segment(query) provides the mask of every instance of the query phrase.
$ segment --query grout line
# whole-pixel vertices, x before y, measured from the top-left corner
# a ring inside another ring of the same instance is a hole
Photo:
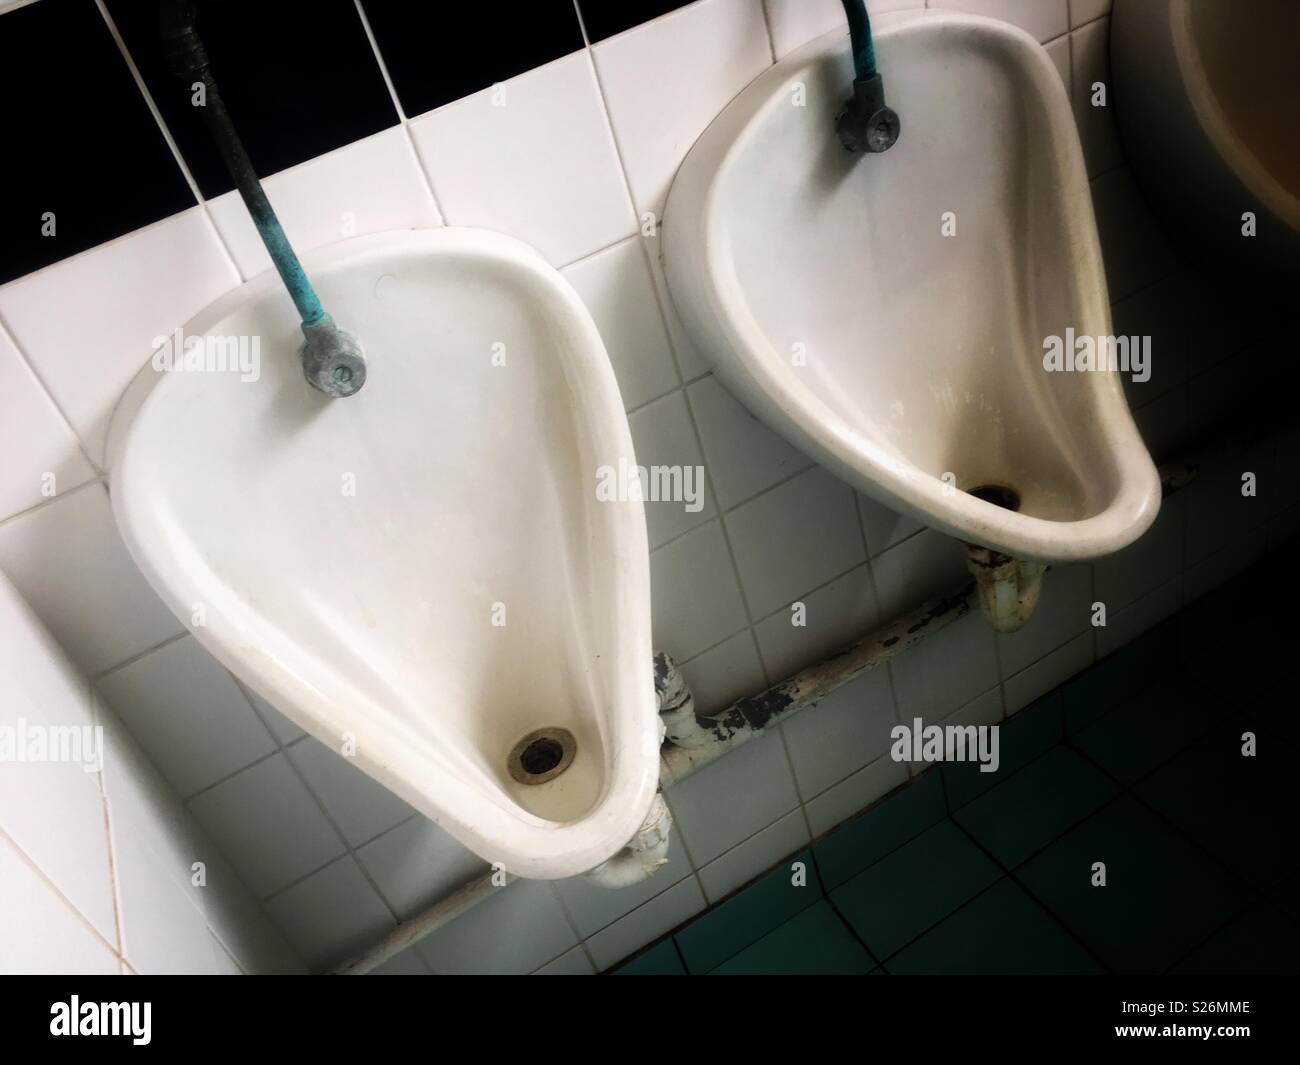
[[[92,679],[92,683],[96,688],[99,683],[114,674],[136,663],[158,651],[191,635],[188,629],[183,629],[182,631],[136,654],[95,675]]]
[[[104,757],[105,752],[101,749],[100,756],[101,763],[97,781],[100,797],[109,868],[110,888],[113,906],[115,934],[117,942],[117,954],[125,962],[125,952],[123,908],[116,842],[113,830],[113,822],[106,782],[107,763]],[[87,682],[87,692],[92,722],[103,730],[101,734],[106,735],[108,730],[104,728],[103,709],[95,691],[93,683]]]
[[[45,499],[40,502],[0,520],[0,530],[12,523],[74,495],[94,485],[105,483],[107,474],[98,473],[93,478]],[[92,462],[91,467],[97,470],[98,466]]]

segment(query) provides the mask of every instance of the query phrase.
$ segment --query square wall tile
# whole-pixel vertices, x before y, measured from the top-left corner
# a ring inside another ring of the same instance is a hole
[[[776,611],[758,624],[755,629],[766,669],[774,682],[792,675],[848,647],[878,626],[879,618],[869,568],[863,564],[797,601],[802,605],[798,611],[793,607]]]
[[[580,946],[573,948],[551,962],[534,971],[533,975],[546,976],[589,975],[595,975],[595,971],[585,951]]]
[[[904,651],[888,664],[893,676],[900,721],[907,722],[916,716],[931,721],[946,716],[998,682],[998,668],[994,633],[985,618],[976,610]]]
[[[177,884],[155,855],[146,852],[139,841],[118,835],[115,848],[119,872],[118,889],[121,911],[123,949],[127,960],[138,973],[146,975],[215,975],[217,958],[212,951],[207,923],[197,897],[198,889]]]
[[[577,944],[577,939],[566,919],[551,884],[545,881],[519,880],[501,888],[469,911],[420,941],[415,948],[435,974],[527,974],[555,959]]]
[[[796,809],[704,866],[698,871],[698,877],[711,904],[723,899],[768,869],[807,846],[810,841],[809,831],[802,810]],[[807,875],[806,883],[816,886],[816,874],[810,863],[805,862]]]
[[[684,922],[705,908],[706,900],[695,877],[691,876],[636,909],[585,942],[598,969],[604,971]]]
[[[328,863],[344,851],[344,842],[326,820],[317,804],[281,752],[256,764],[197,796],[189,803],[192,812],[259,896],[269,896]]]
[[[239,277],[205,213],[195,207],[0,288],[0,316],[86,447],[91,459],[102,466],[109,420],[122,391],[150,360],[157,338],[168,336],[220,295],[239,284]],[[65,313],[68,293],[76,293],[77,314]]]
[[[1127,167],[1119,167],[1093,179],[1091,189],[1107,278],[1109,295],[1113,302],[1118,302],[1142,288],[1173,273],[1179,266],[1177,255],[1143,197]]]
[[[652,585],[653,637],[656,650],[669,652],[678,662],[683,662],[747,626],[747,619],[727,547],[719,522],[711,522],[654,551],[650,557]]]
[[[448,224],[496,229],[532,244],[556,266],[569,264],[636,232],[636,225],[589,56],[584,53],[564,58],[419,118],[409,125]]]
[[[1080,26],[1110,13],[1112,5],[1112,0],[1069,0],[1069,12],[1071,29]]]
[[[807,800],[889,752],[890,731],[896,724],[894,702],[886,669],[876,669],[865,673],[783,723],[780,727],[784,733],[800,794]]]
[[[649,900],[669,889],[692,873],[691,863],[682,844],[680,832],[674,829],[670,839],[667,862],[649,878],[625,888],[611,889],[595,885],[581,875],[553,882],[560,900],[580,938],[589,937]]]
[[[592,51],[638,213],[652,212],[661,217],[669,185],[682,159],[704,129],[736,94],[773,62],[762,4],[746,0],[703,0],[666,17],[595,45]]]
[[[288,757],[339,828],[350,846],[358,847],[405,820],[416,812],[411,807],[340,754],[312,737],[307,737],[287,748]]]
[[[183,632],[181,624],[148,585],[128,553],[115,526],[106,490],[96,482],[0,525],[0,566],[48,629],[83,673],[92,677]]]
[[[276,750],[275,741],[254,712],[233,677],[190,635],[163,646],[100,679],[99,692],[132,732],[181,797],[188,797]]]
[[[637,464],[648,472],[643,487],[647,496],[644,505],[649,543],[652,550],[706,521],[717,512],[684,393],[676,391],[641,408],[628,418]],[[662,476],[655,476],[655,468],[660,468]]]
[[[82,485],[96,476],[77,439],[4,330],[0,327],[0,389],[6,397],[6,418],[0,426],[0,444],[7,459],[0,473],[0,520],[42,503],[57,494]]]
[[[1109,65],[1109,18],[1101,18],[1070,34],[1073,75],[1073,97],[1075,116],[1089,174],[1095,176],[1123,163],[1124,159],[1114,113],[1116,103]]]
[[[847,36],[847,25],[841,0],[765,0],[774,51],[778,60],[815,38],[835,30],[841,31]],[[872,18],[893,11],[923,9],[926,5],[925,0],[867,0],[867,12]]]
[[[345,856],[290,888],[268,903],[268,911],[308,963],[318,972],[342,962],[377,942],[395,926],[392,916],[351,856]]]
[[[811,831],[814,837],[822,836],[909,781],[908,767],[884,755],[807,802],[805,806]]]
[[[923,530],[924,526],[913,518],[901,514],[859,492],[858,504],[869,556],[873,558],[885,550],[901,542],[914,534]]]
[[[427,818],[415,817],[393,829],[358,850],[357,855],[385,899],[402,920],[408,919],[428,905],[487,870],[489,864],[470,851]]]
[[[866,560],[853,490],[820,467],[815,467],[727,514],[725,521],[749,607],[755,617],[764,617]]]
[[[998,649],[1003,675],[1009,676],[1020,671],[1090,627],[1093,586],[1092,568],[1088,565],[1055,565],[1044,574],[1038,605],[1024,626],[1015,633],[997,634]]]
[[[442,224],[407,133],[396,127],[324,154],[266,179],[262,184],[296,252],[302,253],[348,238],[391,230],[431,228]],[[231,191],[208,202],[214,222],[244,277],[251,277],[273,268],[269,257],[238,192]]]
[[[878,595],[882,619],[888,623],[933,597],[950,593],[970,580],[966,565],[966,554],[962,546],[951,538],[929,529],[925,529],[873,558],[872,571]]]
[[[697,713],[709,715],[719,712],[741,698],[759,693],[767,687],[762,665],[755,645],[752,631],[747,629],[679,666],[693,696]]]
[[[1016,713],[1090,666],[1094,659],[1094,640],[1092,632],[1084,632],[1019,672],[1006,678],[1003,683],[1007,715]]]
[[[943,8],[1006,21],[1018,26],[1034,36],[1040,43],[1049,41],[1067,32],[1069,25],[1067,0],[929,0],[928,7]]]
[[[633,237],[564,268],[562,273],[578,292],[593,317],[615,371],[625,409],[633,410],[678,387],[677,371],[641,239]]]

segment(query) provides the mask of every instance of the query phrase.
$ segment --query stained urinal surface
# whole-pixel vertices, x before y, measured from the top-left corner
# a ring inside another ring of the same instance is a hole
[[[257,278],[208,307],[183,329],[207,356],[163,373],[147,365],[124,398],[111,428],[111,487],[116,518],[131,553],[164,600],[222,664],[334,751],[355,747],[355,763],[484,858],[522,876],[557,879],[587,870],[625,846],[649,809],[658,781],[658,724],[653,695],[647,543],[641,503],[597,500],[597,470],[634,459],[624,411],[604,347],[579,297],[536,252],[517,241],[481,230],[447,229],[363,237],[307,257],[306,266],[335,321],[361,339],[368,362],[367,384],[356,396],[332,401],[305,384],[297,356],[302,334],[276,277]],[[518,774],[520,742],[540,731],[569,738],[562,773]],[[210,353],[256,348],[256,373],[223,372]]]
[[[1141,535],[1157,513],[1160,495],[1155,468],[1133,424],[1117,372],[1047,372],[1045,338],[1110,335],[1109,305],[1087,177],[1068,98],[1050,58],[1033,38],[1006,23],[939,11],[918,11],[874,19],[879,65],[903,128],[896,146],[879,156],[847,153],[832,130],[853,81],[847,34],[830,33],[769,69],[738,96],[700,138],[676,175],[664,214],[664,261],[671,295],[688,329],[731,391],[776,431],[870,496],[954,536],[1022,558],[1050,561],[1088,558],[1115,551]],[[1015,510],[969,493],[993,485],[993,498],[1018,498]]]

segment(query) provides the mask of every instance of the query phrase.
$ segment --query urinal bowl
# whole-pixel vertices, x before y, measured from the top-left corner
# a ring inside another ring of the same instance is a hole
[[[1019,558],[1051,562],[1094,557],[1116,551],[1143,533],[1157,513],[1160,495],[1155,468],[1133,424],[1117,372],[1049,372],[1044,360],[1047,339],[1110,335],[1109,307],[1088,182],[1069,102],[1054,66],[1037,41],[1006,23],[937,11],[885,15],[874,21],[880,68],[903,129],[898,143],[884,154],[864,156],[843,151],[832,126],[853,81],[847,35],[830,33],[769,69],[739,95],[697,141],[675,178],[664,213],[663,257],[671,294],[688,330],[729,388],[768,425],[869,496],[961,539]]]
[[[367,386],[352,398],[331,400],[306,385],[298,361],[299,323],[273,274],[251,281],[201,312],[183,331],[197,346],[193,365],[162,373],[146,365],[122,401],[111,428],[111,490],[114,512],[129,550],[163,600],[223,664],[291,719],[385,785],[474,851],[514,875],[555,879],[580,873],[608,859],[636,833],[657,789],[659,736],[653,686],[647,545],[642,504],[636,500],[597,501],[598,469],[635,461],[622,402],[602,343],[579,297],[537,253],[517,241],[484,230],[447,229],[363,237],[308,256],[305,264],[334,319],[362,340],[369,366]],[[259,344],[257,374],[225,373],[202,354],[231,341]]]

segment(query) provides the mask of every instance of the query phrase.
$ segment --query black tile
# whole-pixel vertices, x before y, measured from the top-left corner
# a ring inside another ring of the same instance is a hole
[[[688,5],[692,0],[579,0],[579,5],[588,37],[593,43]]]
[[[399,119],[353,0],[200,0],[197,28],[207,50],[216,83],[257,173],[264,177],[395,125]],[[203,195],[210,198],[234,187],[186,86],[169,71],[158,44],[157,4],[140,0],[108,0],[108,8]]]
[[[6,161],[0,168],[0,201],[5,205],[0,226],[0,282],[7,281],[171,215],[196,202],[93,0],[43,0],[0,16],[0,138],[6,147]],[[54,236],[41,234],[45,213],[54,215]]]
[[[406,116],[410,118],[584,48],[584,40],[572,0],[533,0],[526,4],[510,5],[507,10],[491,4],[447,4],[413,3],[408,0],[364,0],[363,6]]]

